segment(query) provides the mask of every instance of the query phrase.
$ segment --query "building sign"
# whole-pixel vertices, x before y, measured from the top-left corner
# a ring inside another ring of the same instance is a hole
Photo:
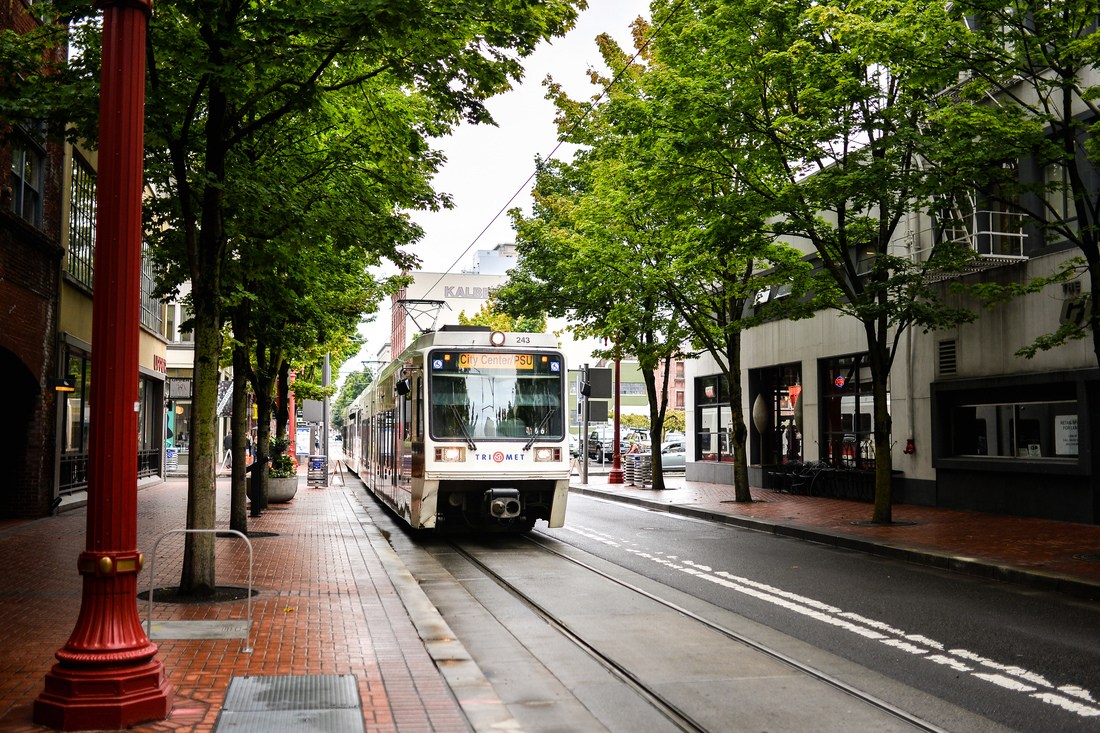
[[[488,300],[491,294],[491,288],[487,287],[453,286],[444,286],[444,297],[448,299],[457,298]]]
[[[178,399],[191,399],[192,395],[192,378],[168,378],[168,398],[173,400]]]
[[[1054,432],[1055,454],[1059,456],[1078,456],[1078,415],[1055,415],[1054,420]]]

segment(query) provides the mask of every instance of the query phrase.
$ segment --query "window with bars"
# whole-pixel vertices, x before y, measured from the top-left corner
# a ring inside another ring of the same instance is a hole
[[[90,165],[78,154],[74,152],[73,157],[71,193],[68,262],[68,274],[75,280],[91,290],[94,284],[93,267],[95,239],[96,193],[96,176]]]
[[[156,272],[154,263],[149,255],[149,249],[147,244],[143,242],[143,255],[141,281],[141,324],[159,334],[164,334],[164,309],[160,300],[154,297],[155,281]]]

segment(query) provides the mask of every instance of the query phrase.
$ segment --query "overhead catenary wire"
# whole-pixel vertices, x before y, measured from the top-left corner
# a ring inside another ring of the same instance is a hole
[[[616,72],[609,83],[605,86],[597,97],[589,102],[582,113],[570,125],[565,135],[559,135],[559,139],[544,159],[554,160],[565,141],[588,117],[596,107],[609,93],[660,33],[663,28],[677,13],[687,0],[679,0],[660,24],[656,26],[626,64]],[[451,264],[425,292],[431,292],[461,262],[488,231],[509,209],[515,201],[527,188],[535,178],[538,172],[537,166],[464,249],[459,254]]]

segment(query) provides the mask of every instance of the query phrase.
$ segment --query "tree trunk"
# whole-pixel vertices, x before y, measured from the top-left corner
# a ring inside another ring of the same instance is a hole
[[[289,399],[290,388],[289,363],[279,357],[277,389],[276,414],[276,438],[289,443],[289,437],[288,433],[290,408]]]
[[[247,406],[247,354],[243,345],[237,345],[233,351],[233,373],[232,416],[231,420],[233,437],[232,452],[230,528],[248,535],[247,516],[248,460],[247,440],[249,433]]]
[[[218,358],[221,348],[221,339],[216,306],[200,292],[193,291],[195,306],[195,350],[193,380],[190,452],[188,475],[187,529],[214,529],[216,513],[216,476],[218,452],[216,429],[216,414],[218,371]],[[179,589],[180,594],[198,596],[212,595],[216,589],[214,554],[214,537],[212,533],[188,533],[185,538],[184,558]]]
[[[270,461],[271,429],[271,419],[270,380],[268,380],[268,388],[265,393],[257,393],[256,397],[257,411],[257,430],[256,453],[251,482],[251,516],[258,517],[267,509],[267,482],[268,466]]]
[[[216,470],[218,457],[216,403],[221,347],[221,277],[226,244],[222,215],[222,194],[218,183],[224,179],[225,163],[225,146],[221,136],[226,115],[226,96],[217,88],[212,86],[208,101],[208,122],[205,129],[207,148],[206,162],[209,181],[202,193],[201,227],[188,254],[191,276],[195,339],[192,403],[191,442],[188,478],[187,529],[213,529],[215,525],[216,503]],[[216,591],[214,541],[213,532],[187,533],[179,592],[183,595],[211,595]],[[178,185],[186,188],[185,180]]]
[[[643,369],[642,374],[649,400],[650,412],[651,472],[652,488],[656,491],[665,489],[660,449],[660,437],[663,433],[663,426],[667,405],[667,398],[663,400],[658,396],[655,374],[647,369]]]
[[[748,430],[744,417],[744,395],[741,384],[741,337],[738,331],[727,336],[726,361],[728,370],[727,377],[730,401],[731,419],[731,439],[733,447],[734,467],[734,501],[739,502],[753,502],[749,481],[747,467],[748,462],[747,443]]]
[[[875,452],[875,479],[874,506],[872,522],[882,524],[892,524],[892,462],[891,439],[891,419],[889,411],[889,376],[891,369],[886,338],[886,325],[883,320],[879,324],[879,332],[876,339],[869,339],[869,355],[871,363],[873,406],[873,436]],[[868,327],[868,334],[873,332]]]

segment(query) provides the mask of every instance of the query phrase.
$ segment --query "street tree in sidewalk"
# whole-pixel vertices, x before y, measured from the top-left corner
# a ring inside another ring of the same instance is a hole
[[[966,33],[947,50],[967,71],[944,99],[935,121],[944,148],[939,156],[952,161],[966,189],[962,206],[971,211],[984,203],[987,207],[1023,215],[1027,224],[1040,232],[1047,245],[1069,244],[1081,254],[1062,263],[1049,275],[1024,283],[989,283],[976,291],[994,303],[1017,295],[1037,292],[1050,283],[1084,275],[1089,282],[1086,319],[1064,323],[1060,328],[1019,349],[1016,354],[1028,358],[1074,340],[1089,338],[1096,362],[1100,364],[1100,281],[1100,65],[1100,34],[1096,33],[1100,4],[1095,0],[989,2],[985,0],[966,0],[951,4],[951,16]]]
[[[637,55],[631,57],[608,38],[599,39],[606,66],[617,71],[614,78],[593,77],[607,93],[590,114],[582,103],[557,95],[561,126],[578,143],[589,145],[585,160],[591,165],[593,183],[586,197],[597,232],[612,233],[633,245],[628,276],[649,287],[646,296],[675,316],[677,329],[672,346],[685,353],[684,343],[711,353],[730,384],[730,448],[733,457],[735,496],[738,501],[752,501],[748,475],[747,433],[741,388],[741,332],[764,317],[765,309],[753,315],[748,308],[759,292],[780,281],[799,295],[806,268],[799,261],[799,252],[775,242],[764,222],[773,212],[765,198],[744,189],[730,173],[730,159],[737,151],[735,142],[714,133],[728,90],[706,87],[709,80],[686,77],[661,58],[661,36],[640,19],[634,26]],[[647,385],[653,405],[657,394],[668,394],[666,386]],[[662,425],[655,425],[655,435],[663,434]]]
[[[804,296],[810,288],[810,266],[802,260],[802,253],[778,239],[770,220],[776,214],[773,200],[748,184],[738,170],[756,165],[744,135],[738,137],[725,118],[730,114],[728,81],[719,74],[703,75],[695,64],[693,49],[672,32],[674,27],[658,16],[659,32],[653,32],[649,62],[629,124],[618,125],[636,139],[637,152],[631,157],[647,170],[646,184],[656,192],[650,205],[664,212],[667,221],[660,246],[670,253],[670,269],[661,284],[689,328],[693,348],[710,354],[728,384],[730,412],[728,432],[710,439],[730,441],[724,449],[732,454],[735,501],[752,502],[748,471],[748,426],[745,420],[746,399],[742,387],[742,332],[770,319],[803,317],[812,311],[813,303]],[[768,300],[759,297],[777,287],[786,288],[789,298]],[[650,31],[635,34],[643,42]]]
[[[343,92],[372,88],[359,99],[340,95],[349,116],[380,131],[373,143],[359,148],[361,172],[385,182],[391,212],[447,207],[449,199],[425,186],[443,159],[428,143],[463,121],[491,123],[484,101],[505,89],[522,74],[522,60],[540,42],[569,29],[583,0],[518,3],[490,0],[414,0],[399,6],[343,0],[307,4],[278,1],[265,3],[218,2],[198,4],[166,0],[156,4],[148,25],[146,114],[147,178],[150,185],[148,233],[165,255],[165,292],[185,280],[191,283],[194,346],[193,411],[187,526],[195,529],[214,528],[216,446],[216,401],[227,291],[236,285],[228,276],[228,264],[249,241],[234,230],[248,186],[241,147],[251,144],[294,150],[300,142],[282,122]],[[64,105],[97,97],[75,91],[97,89],[98,38],[91,3],[60,0],[47,5],[51,15],[74,31],[69,66],[45,80],[48,84],[23,85],[22,107],[49,107],[72,124],[72,136],[95,140],[96,110]],[[205,596],[214,592],[214,547],[212,535],[188,534],[180,592]],[[365,238],[377,257],[402,262],[410,228],[397,237],[389,230]],[[325,227],[359,228],[361,220],[352,214],[360,202],[351,198]],[[20,89],[3,88],[5,100],[19,95]],[[332,147],[346,142],[335,136],[325,138]],[[390,167],[398,157],[406,162],[396,170]]]
[[[322,397],[322,386],[309,376],[328,353],[338,364],[358,347],[356,331],[361,317],[376,310],[378,301],[393,289],[389,279],[378,281],[368,272],[394,242],[413,242],[418,232],[394,207],[394,201],[431,198],[426,179],[405,154],[393,154],[392,132],[358,117],[355,97],[369,98],[378,112],[400,96],[392,89],[367,86],[338,93],[338,97],[354,97],[342,103],[320,103],[273,124],[271,132],[289,142],[276,148],[256,139],[241,143],[232,159],[229,190],[234,194],[233,242],[237,253],[227,264],[226,314],[232,325],[235,381],[249,384],[257,402],[256,462],[249,480],[254,516],[267,506],[267,474],[289,442],[289,370],[292,365],[297,374],[294,391],[300,397]],[[245,525],[245,469],[243,460],[234,466],[232,519]],[[363,166],[362,149],[378,149],[372,166]],[[398,120],[407,103],[403,101],[386,116]],[[413,262],[392,252],[388,257],[410,267]],[[399,200],[394,191],[413,192]]]
[[[739,187],[773,203],[777,235],[809,244],[822,276],[815,286],[815,300],[853,318],[865,335],[873,392],[873,437],[876,475],[873,521],[888,524],[892,518],[891,479],[892,465],[888,383],[902,334],[911,327],[929,330],[972,320],[973,313],[947,305],[928,277],[929,272],[957,269],[971,254],[951,242],[939,244],[928,259],[920,260],[896,244],[900,226],[911,212],[928,210],[955,183],[934,166],[925,165],[920,156],[930,145],[929,116],[937,96],[960,72],[945,61],[942,51],[960,31],[941,5],[895,0],[873,0],[856,4],[794,0],[754,0],[734,6],[715,0],[688,0],[684,3],[663,2],[654,12],[654,23],[665,22],[660,47],[680,49],[663,55],[685,79],[695,79],[709,89],[726,89],[727,96],[714,128],[715,140],[727,143],[731,177]]]
[[[631,356],[637,359],[646,389],[653,433],[661,436],[668,405],[668,383],[673,360],[684,356],[689,334],[679,313],[662,287],[672,267],[665,237],[668,210],[654,203],[661,193],[648,184],[649,171],[636,163],[632,139],[618,134],[619,114],[627,114],[643,69],[606,36],[598,39],[604,60],[617,74],[616,83],[597,77],[593,80],[605,90],[608,100],[592,107],[569,98],[553,83],[550,90],[558,110],[559,135],[565,140],[583,146],[572,164],[552,160],[540,166],[533,195],[536,202],[531,217],[513,211],[520,264],[509,273],[508,283],[496,293],[504,309],[518,313],[548,312],[552,316],[569,317],[571,330],[580,338],[600,337],[608,344],[599,355],[613,359]],[[664,487],[659,450],[654,453],[652,486]],[[656,383],[658,370],[663,376],[663,384]]]

